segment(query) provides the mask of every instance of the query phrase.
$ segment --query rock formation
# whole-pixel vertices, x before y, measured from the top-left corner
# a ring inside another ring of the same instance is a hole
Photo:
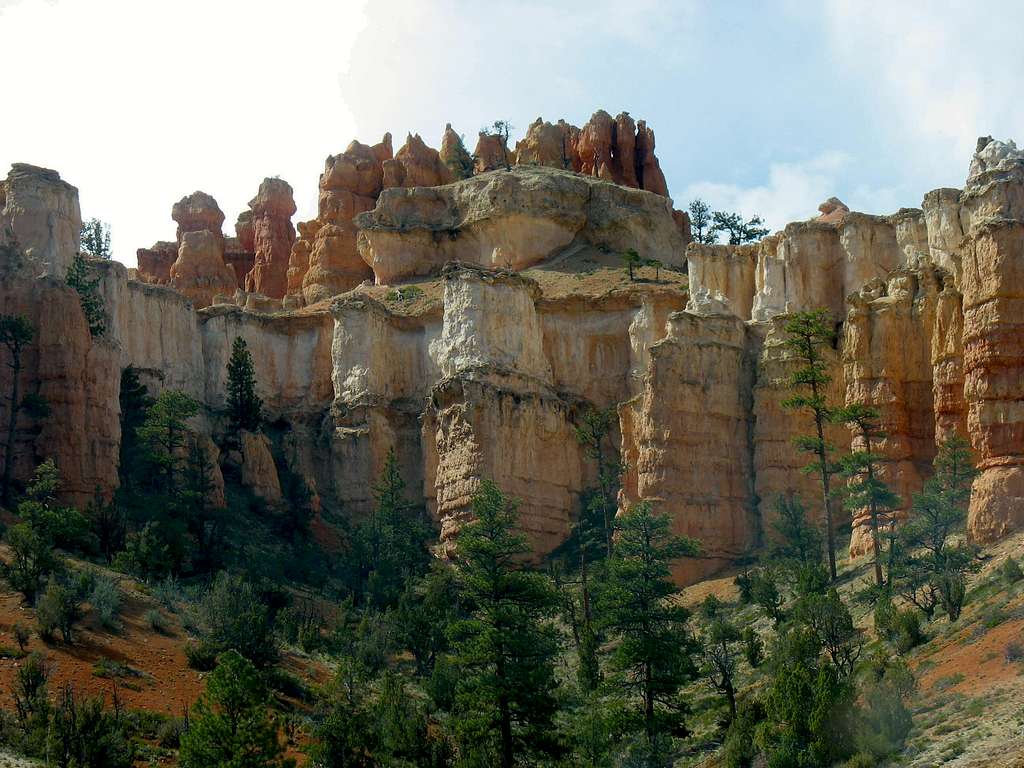
[[[61,179],[56,171],[21,163],[14,163],[5,181],[0,181],[0,244],[16,244],[34,272],[64,278],[74,254],[78,252],[80,232],[82,224],[77,189]]]
[[[373,507],[372,485],[392,447],[412,498],[436,516],[445,548],[455,547],[475,488],[487,476],[521,502],[522,524],[540,556],[563,542],[576,518],[582,492],[594,485],[596,468],[576,443],[573,428],[591,407],[618,413],[612,437],[626,466],[620,504],[648,500],[671,515],[674,529],[702,539],[703,556],[677,566],[680,582],[708,575],[761,545],[772,533],[773,506],[779,494],[798,494],[817,520],[821,494],[792,438],[808,431],[807,419],[781,408],[796,363],[784,342],[788,313],[825,307],[839,332],[835,349],[826,349],[831,402],[868,403],[881,413],[883,473],[906,502],[928,474],[937,442],[957,432],[969,436],[981,466],[970,505],[969,534],[986,542],[1024,525],[1024,162],[1012,145],[982,142],[966,189],[931,191],[920,208],[877,217],[849,211],[837,200],[826,201],[816,219],[794,223],[754,244],[686,247],[685,222],[654,186],[653,136],[642,123],[598,113],[577,136],[567,124],[534,123],[517,148],[518,168],[495,170],[440,186],[386,186],[441,180],[457,153],[449,136],[436,155],[414,137],[392,158],[390,136],[374,147],[355,143],[325,164],[317,219],[300,223],[293,244],[270,224],[288,219],[255,204],[227,242],[221,233],[223,216],[210,197],[197,192],[174,207],[181,243],[159,245],[140,255],[141,283],[113,261],[98,265],[109,331],[91,339],[75,294],[45,269],[70,261],[73,245],[31,226],[42,260],[9,247],[0,252],[0,298],[5,312],[24,312],[40,331],[27,353],[22,391],[42,394],[52,404],[53,420],[19,419],[15,443],[16,475],[24,480],[42,457],[55,456],[76,504],[117,487],[119,371],[131,363],[154,392],[165,386],[186,390],[205,406],[194,427],[197,441],[216,438],[224,405],[225,367],[235,336],[247,340],[274,439],[253,438],[236,465],[249,486],[275,504],[284,470],[301,479],[323,508],[358,517]],[[670,280],[626,282],[614,258],[628,247],[678,269],[688,261],[689,290],[677,273]],[[250,249],[281,289],[285,302],[236,290],[239,268],[224,258]],[[32,183],[51,185],[32,221],[66,221],[60,211],[78,210],[71,186],[32,171]],[[584,173],[563,170],[562,135],[572,139]],[[826,437],[842,451],[852,444],[848,429],[832,424]],[[863,515],[854,514],[853,555],[865,550]],[[13,209],[10,177],[2,189],[4,217]],[[0,365],[0,386],[9,386],[10,368]]]
[[[439,153],[425,144],[418,134],[409,134],[405,144],[399,149],[394,158],[383,161],[383,188],[435,186],[446,184],[453,180],[452,172],[441,159]]]
[[[245,277],[245,289],[278,299],[283,298],[287,290],[287,273],[290,253],[295,239],[295,230],[290,220],[296,211],[291,185],[278,178],[266,178],[260,185],[257,196],[249,202],[251,217],[249,223],[244,223],[238,239],[244,243],[242,234],[248,234],[245,230],[251,225],[254,257],[254,265]]]
[[[510,171],[498,171],[441,187],[384,190],[375,208],[357,217],[359,253],[372,270],[378,283],[388,284],[414,276],[437,273],[444,264],[454,261],[519,271],[550,257],[574,243],[583,242],[621,252],[633,247],[644,258],[657,258],[666,264],[682,266],[685,243],[676,225],[669,202],[662,197],[562,171],[521,165]]]
[[[170,286],[189,298],[199,310],[213,303],[214,297],[220,295],[231,296],[234,292],[237,284],[234,271],[225,263],[216,235],[208,230],[184,232],[176,260],[170,269]]]
[[[577,147],[580,133],[580,129],[561,120],[556,124],[544,121],[539,117],[529,127],[523,140],[517,142],[515,151],[516,163],[520,165],[540,165],[579,172],[582,167]]]
[[[219,249],[223,254],[224,246],[224,238],[222,229],[225,216],[212,196],[204,192],[198,191],[186,196],[172,206],[172,219],[177,223],[177,230],[176,237],[179,248],[183,240],[183,235],[189,232],[209,231],[217,241]]]
[[[170,281],[170,270],[177,257],[178,244],[175,242],[159,241],[147,249],[141,248],[136,251],[139,277],[144,282],[161,285],[167,285]]]
[[[470,177],[473,173],[473,159],[466,148],[460,135],[454,131],[450,123],[446,127],[443,135],[439,155],[440,159],[448,168],[454,181]]]

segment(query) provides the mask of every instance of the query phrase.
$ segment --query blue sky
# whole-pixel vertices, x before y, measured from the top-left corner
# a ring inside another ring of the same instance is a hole
[[[0,165],[21,160],[54,167],[81,189],[83,212],[112,222],[116,257],[133,264],[135,248],[173,236],[170,205],[197,187],[216,196],[231,224],[265,175],[280,175],[294,185],[301,218],[315,214],[316,180],[326,154],[340,152],[353,137],[371,143],[389,129],[398,147],[410,131],[436,146],[447,121],[473,143],[478,127],[499,118],[511,120],[519,137],[536,116],[582,124],[598,107],[646,119],[657,134],[657,150],[678,208],[699,194],[715,206],[763,215],[774,229],[813,214],[819,201],[836,194],[853,208],[879,214],[918,204],[928,189],[962,184],[977,135],[1024,139],[1024,45],[1024,3],[971,2],[652,2],[511,2],[484,4],[459,0],[372,2],[262,1],[0,0],[0,49],[6,50],[7,104],[19,118],[0,129]]]

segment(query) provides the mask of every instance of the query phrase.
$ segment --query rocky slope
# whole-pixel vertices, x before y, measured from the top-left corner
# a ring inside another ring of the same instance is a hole
[[[1024,160],[1006,143],[982,141],[965,190],[935,190],[921,206],[884,217],[854,213],[834,199],[823,205],[821,215],[746,246],[687,246],[688,228],[666,196],[647,126],[598,113],[585,127],[536,122],[514,151],[519,165],[470,175],[455,136],[437,154],[414,135],[394,154],[389,134],[375,147],[355,142],[325,164],[317,219],[291,228],[291,187],[268,179],[229,239],[221,231],[224,218],[212,197],[196,192],[173,207],[179,240],[140,253],[140,281],[117,263],[97,264],[110,330],[92,339],[74,294],[59,279],[76,248],[77,193],[53,172],[18,165],[0,188],[0,231],[19,246],[3,250],[0,307],[27,315],[40,331],[27,355],[22,386],[51,402],[51,420],[19,419],[14,440],[17,476],[23,479],[43,456],[56,456],[70,496],[80,503],[117,485],[119,371],[133,364],[152,388],[181,387],[205,404],[195,432],[216,439],[223,427],[225,365],[235,335],[248,341],[271,434],[240,458],[263,492],[274,495],[276,470],[296,473],[324,506],[358,516],[372,504],[372,484],[389,449],[396,450],[409,489],[436,515],[445,542],[453,542],[479,479],[490,476],[521,502],[522,524],[541,554],[563,542],[578,512],[580,492],[595,483],[595,468],[575,441],[574,428],[587,408],[616,409],[615,440],[627,465],[621,505],[648,498],[671,515],[677,530],[702,539],[705,553],[677,577],[689,582],[725,566],[763,541],[776,495],[798,491],[814,506],[814,482],[796,470],[807,461],[791,442],[807,425],[779,407],[793,363],[782,344],[785,318],[796,310],[825,307],[839,331],[836,350],[828,350],[834,399],[872,404],[883,414],[885,474],[909,506],[941,438],[957,432],[969,437],[982,463],[971,504],[970,532],[985,542],[1024,526]],[[652,261],[632,282],[619,264],[627,248]],[[850,551],[862,553],[868,540],[856,514]],[[849,432],[832,426],[830,440],[849,446]],[[10,370],[2,368],[0,386],[7,392]]]

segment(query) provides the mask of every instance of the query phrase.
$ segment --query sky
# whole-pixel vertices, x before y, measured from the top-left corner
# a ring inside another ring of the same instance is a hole
[[[878,0],[725,0],[606,0],[482,3],[471,0],[173,0],[0,0],[3,106],[0,112],[0,175],[15,161],[51,167],[79,189],[83,216],[110,222],[115,258],[134,266],[136,249],[173,236],[172,203],[197,189],[214,195],[226,215],[227,233],[265,176],[281,176],[294,186],[299,220],[316,216],[317,179],[325,159],[356,139],[372,144],[391,131],[396,151],[412,131],[437,148],[446,122],[463,134],[471,150],[480,127],[501,118],[511,121],[515,140],[537,116],[582,125],[597,108],[646,120],[656,133],[658,155],[677,208],[699,195],[715,208],[762,216],[772,229],[815,215],[818,203],[835,194],[856,210],[880,214],[919,205],[926,190],[962,185],[978,135],[1024,139],[1024,45],[1024,3]]]

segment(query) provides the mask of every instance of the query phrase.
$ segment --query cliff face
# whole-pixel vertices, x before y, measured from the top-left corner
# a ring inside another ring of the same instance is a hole
[[[206,406],[193,428],[207,442],[222,430],[226,363],[236,335],[251,349],[271,437],[249,439],[240,455],[224,455],[264,498],[277,503],[282,469],[297,474],[322,505],[359,517],[373,506],[372,485],[392,448],[411,493],[436,516],[445,548],[455,546],[479,480],[490,477],[520,502],[522,525],[541,556],[564,542],[579,511],[580,495],[595,484],[596,467],[576,442],[574,428],[589,408],[613,409],[619,416],[610,436],[627,466],[619,506],[648,499],[671,516],[675,530],[702,539],[703,554],[678,568],[680,582],[704,577],[760,545],[770,533],[776,496],[797,492],[814,515],[821,495],[792,439],[808,430],[806,419],[780,408],[795,363],[783,342],[785,321],[791,312],[824,306],[837,326],[836,349],[826,349],[832,402],[869,403],[881,413],[883,472],[905,503],[927,475],[938,439],[968,435],[981,462],[970,508],[970,535],[987,541],[1024,525],[1024,348],[1024,159],[984,144],[964,191],[936,190],[916,209],[885,217],[852,213],[836,199],[822,205],[821,216],[744,246],[689,246],[667,198],[619,182],[647,185],[653,136],[627,119],[610,119],[618,150],[606,150],[608,122],[601,118],[576,134],[570,125],[536,123],[515,151],[521,164],[437,186],[406,186],[457,176],[458,142],[448,137],[445,160],[414,137],[393,157],[389,137],[376,146],[355,144],[326,162],[319,215],[290,240],[290,190],[265,190],[236,227],[237,239],[222,237],[223,216],[210,197],[197,192],[174,207],[181,241],[150,248],[142,283],[116,263],[98,263],[109,331],[91,339],[75,295],[46,272],[68,261],[75,244],[21,218],[17,249],[4,249],[3,311],[24,313],[39,330],[22,374],[23,391],[46,396],[55,415],[45,422],[20,417],[14,443],[17,476],[24,479],[43,456],[56,456],[70,497],[80,503],[117,486],[119,372],[133,364],[151,389],[183,388]],[[4,217],[32,208],[17,187],[32,177],[35,222],[66,220],[77,208],[72,189],[51,172],[36,170],[4,183]],[[618,264],[627,247],[664,265],[632,283]],[[254,254],[253,292],[239,291],[227,253]],[[867,549],[862,518],[854,512],[853,554]],[[830,425],[828,439],[842,449],[851,445],[847,429]],[[0,386],[9,387],[9,367],[2,367]]]

